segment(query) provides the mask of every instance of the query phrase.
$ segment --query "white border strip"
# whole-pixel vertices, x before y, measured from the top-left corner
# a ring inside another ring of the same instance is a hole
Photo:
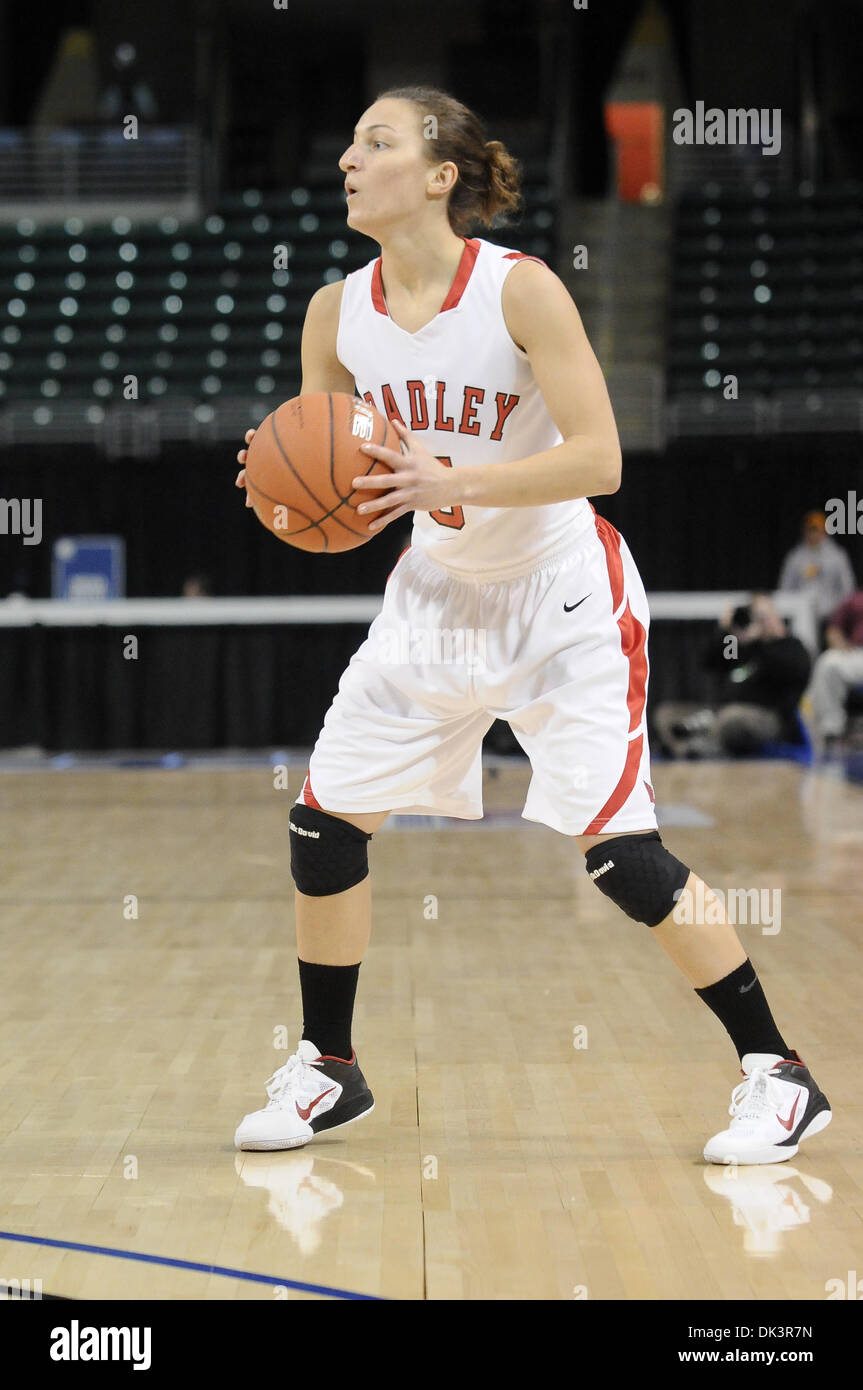
[[[283,598],[159,598],[94,601],[0,599],[0,627],[54,626],[65,627],[204,626],[208,625],[315,624],[369,624],[381,610],[382,595]],[[647,595],[652,618],[665,620],[716,619],[729,607],[747,603],[751,595],[746,591],[703,591],[695,592],[660,592]],[[811,599],[803,594],[777,593],[772,596],[781,615],[792,620],[795,633],[814,651],[817,640],[817,620]]]

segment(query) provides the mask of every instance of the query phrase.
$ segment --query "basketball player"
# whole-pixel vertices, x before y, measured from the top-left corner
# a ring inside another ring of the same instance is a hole
[[[345,175],[348,225],[380,244],[380,257],[312,295],[303,331],[303,392],[357,392],[394,422],[402,452],[365,444],[367,454],[391,464],[393,474],[353,480],[370,493],[360,508],[376,530],[413,511],[412,539],[387,582],[382,610],[346,670],[313,751],[301,794],[290,812],[290,839],[304,1027],[297,1052],[269,1079],[267,1106],[244,1117],[234,1137],[238,1149],[290,1149],[369,1114],[374,1102],[352,1046],[351,1025],[359,969],[370,935],[369,841],[390,811],[481,818],[481,742],[495,718],[508,721],[531,762],[532,778],[522,816],[575,839],[595,887],[650,932],[732,1037],[744,1075],[731,1096],[731,1124],[708,1141],[703,1157],[716,1163],[765,1164],[792,1158],[801,1140],[827,1126],[829,1102],[777,1028],[753,966],[715,895],[665,847],[657,830],[646,734],[648,605],[626,542],[586,499],[618,490],[621,468],[620,446],[605,383],[570,295],[545,262],[465,233],[520,204],[517,164],[499,141],[487,142],[478,117],[449,95],[428,87],[386,91],[366,110],[339,165]],[[410,633],[481,633],[483,661],[437,663],[428,642],[419,660],[393,660],[391,638]],[[678,910],[685,897],[710,906],[699,915]]]

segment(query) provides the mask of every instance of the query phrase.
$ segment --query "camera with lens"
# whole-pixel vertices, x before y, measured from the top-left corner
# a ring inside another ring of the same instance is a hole
[[[748,628],[752,622],[752,609],[750,604],[737,606],[733,611],[731,622],[731,627],[744,629]]]

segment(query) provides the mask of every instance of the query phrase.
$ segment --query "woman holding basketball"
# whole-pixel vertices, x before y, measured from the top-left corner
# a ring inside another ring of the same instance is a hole
[[[827,1100],[778,1030],[752,965],[714,895],[662,844],[656,824],[646,731],[648,606],[627,544],[586,499],[618,490],[621,451],[605,383],[569,292],[544,262],[467,234],[519,205],[517,164],[498,141],[487,142],[479,119],[458,101],[431,87],[386,91],[366,110],[343,157],[349,225],[381,245],[381,257],[311,297],[303,332],[303,392],[357,392],[392,421],[403,452],[367,444],[364,451],[392,466],[392,474],[354,479],[369,495],[360,508],[376,531],[413,511],[412,541],[388,581],[382,610],[341,679],[289,821],[304,1025],[297,1053],[269,1080],[267,1107],[243,1118],[234,1140],[240,1149],[290,1149],[368,1113],[374,1104],[351,1044],[351,1022],[359,969],[370,935],[369,840],[391,811],[481,818],[481,744],[494,719],[507,720],[530,760],[533,774],[522,816],[573,837],[596,887],[651,933],[731,1035],[744,1077],[732,1095],[731,1125],[708,1142],[703,1156],[713,1162],[768,1163],[785,1159],[832,1118]],[[482,662],[386,661],[386,638],[404,631],[482,633]],[[700,922],[684,906],[709,903]]]

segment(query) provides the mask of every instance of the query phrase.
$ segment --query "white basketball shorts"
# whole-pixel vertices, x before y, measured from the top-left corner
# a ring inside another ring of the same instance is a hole
[[[532,774],[522,816],[570,836],[655,829],[656,823],[646,727],[648,605],[641,580],[625,540],[604,518],[598,516],[567,550],[519,577],[496,582],[453,574],[414,546],[402,553],[386,584],[383,607],[345,671],[313,751],[299,801],[331,811],[361,813],[390,810],[476,819],[483,816],[481,744],[495,718],[508,722],[530,761]]]

